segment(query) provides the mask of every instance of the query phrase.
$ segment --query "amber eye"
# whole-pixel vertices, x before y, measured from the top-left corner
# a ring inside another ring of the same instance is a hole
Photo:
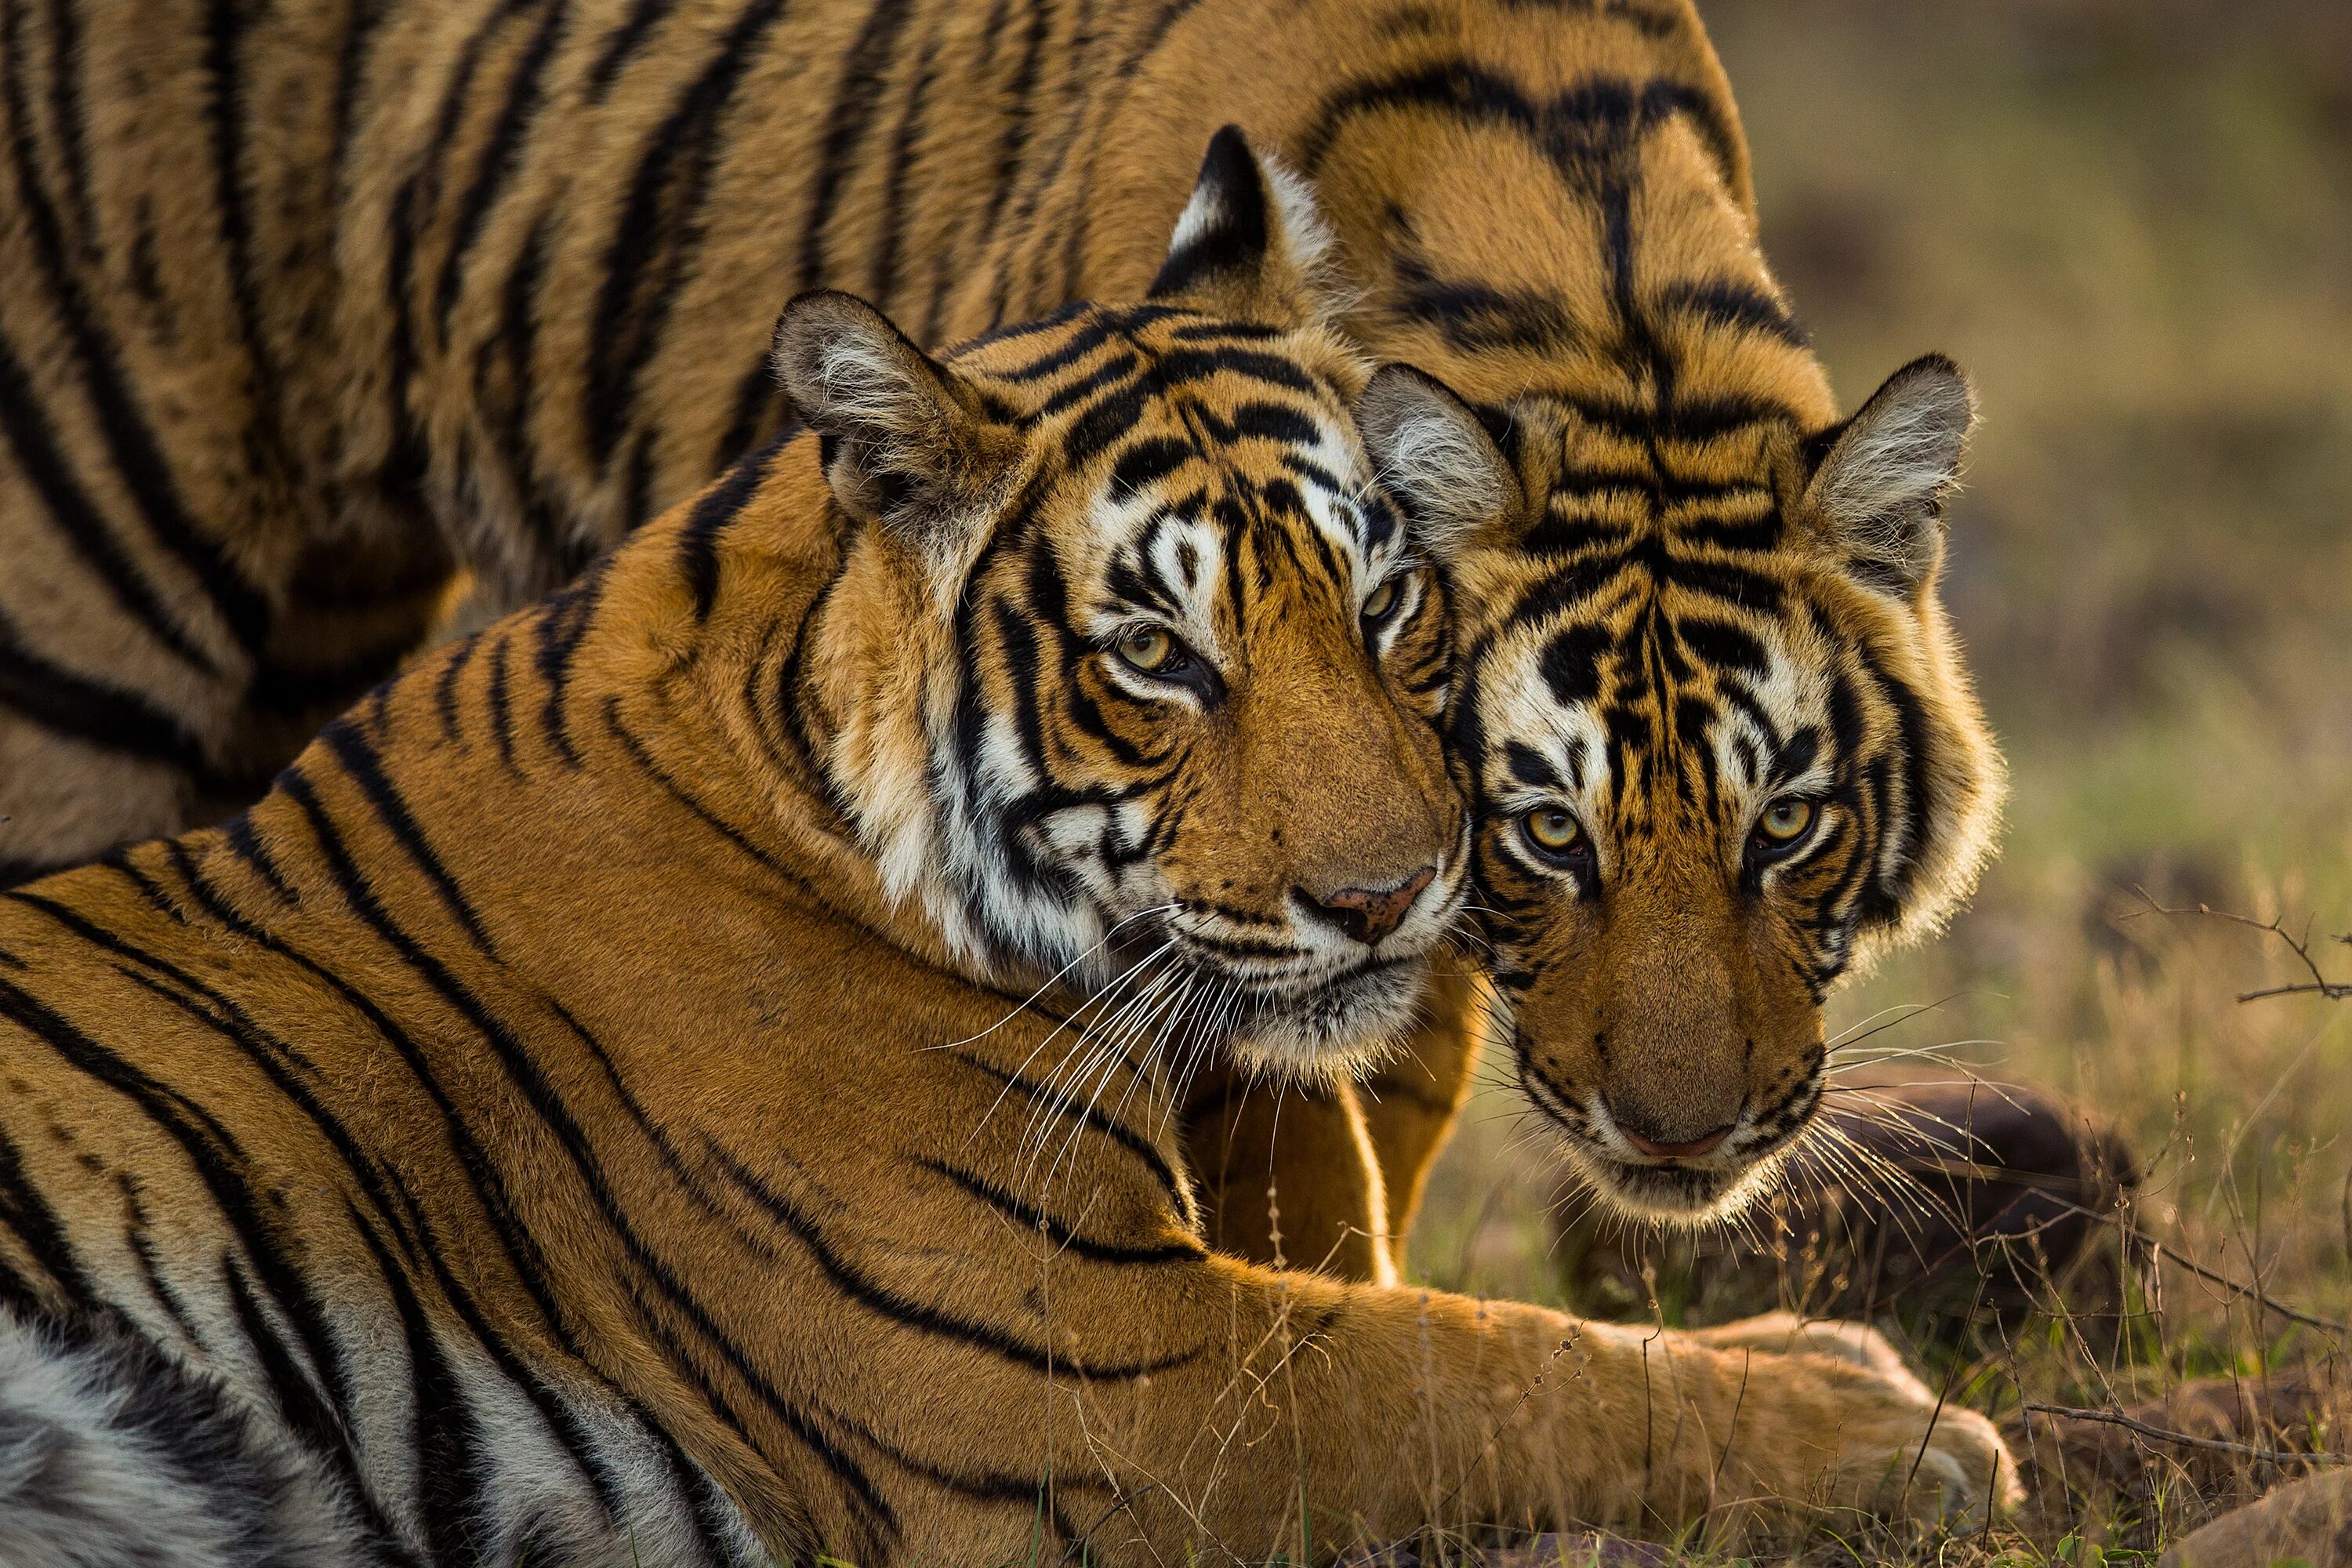
[[[1366,622],[1375,625],[1384,622],[1398,608],[1402,597],[1402,578],[1392,577],[1379,585],[1364,602],[1361,614]]]
[[[1528,811],[1522,818],[1522,829],[1528,842],[1545,857],[1557,859],[1590,853],[1590,847],[1580,823],[1572,813],[1559,805],[1538,805]]]
[[[1811,828],[1817,816],[1817,807],[1813,802],[1794,796],[1784,796],[1769,803],[1756,822],[1756,835],[1759,847],[1769,848],[1785,848],[1801,840]]]
[[[1181,648],[1175,638],[1164,629],[1151,626],[1139,626],[1122,634],[1115,646],[1118,658],[1134,668],[1145,674],[1164,674],[1181,662]]]

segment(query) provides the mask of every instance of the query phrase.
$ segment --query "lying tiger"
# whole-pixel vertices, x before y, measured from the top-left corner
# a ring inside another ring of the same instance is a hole
[[[1148,303],[1073,309],[935,361],[850,297],[803,296],[776,330],[777,373],[813,431],[773,441],[551,599],[425,661],[329,727],[247,814],[0,894],[0,1557],[50,1564],[957,1563],[1308,1558],[1430,1522],[1684,1520],[1758,1497],[1937,1515],[1996,1507],[2014,1486],[1992,1428],[1902,1374],[1265,1267],[1210,1251],[1172,1116],[1196,1060],[1243,1047],[1269,1065],[1327,1067],[1396,1030],[1464,894],[1465,819],[1437,749],[1451,653],[1444,579],[1482,526],[1473,415],[1416,372],[1366,374],[1316,307],[1298,215],[1230,170],[1192,205]]]
[[[1748,151],[1725,76],[1690,0],[315,0],[8,1],[0,15],[0,882],[242,806],[314,730],[415,648],[458,560],[510,604],[536,596],[779,428],[783,403],[765,363],[772,303],[801,287],[855,289],[932,345],[1081,300],[1139,298],[1213,132],[1236,122],[1320,193],[1349,338],[1374,357],[1420,365],[1474,400],[1509,466],[1510,523],[1464,573],[1459,724],[1508,1014],[1491,1029],[1599,1192],[1648,1211],[1709,1212],[1753,1188],[1820,1098],[1822,997],[1852,963],[1938,924],[1971,884],[1990,845],[2001,771],[1937,596],[1941,498],[1972,415],[1958,373],[1937,358],[1908,366],[1846,424],[1761,252]],[[1353,1094],[1275,1100],[1213,1069],[1195,1084],[1193,1153],[1220,1247],[1389,1279],[1423,1175],[1470,1081],[1469,1032],[1440,1027]]]

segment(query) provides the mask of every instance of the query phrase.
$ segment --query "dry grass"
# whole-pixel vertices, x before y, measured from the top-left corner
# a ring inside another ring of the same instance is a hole
[[[2346,1334],[2293,1320],[2215,1279],[2247,1282],[2313,1320],[2352,1321],[2352,1004],[2302,992],[2240,1003],[2240,994],[2312,978],[2274,935],[2147,908],[2207,903],[2326,932],[2352,927],[2352,9],[2323,0],[2194,5],[2184,0],[1703,0],[1755,139],[1767,241],[1849,405],[1915,353],[1945,348],[1975,373],[1987,413],[1954,525],[1949,595],[2016,773],[2005,855],[1948,937],[1847,989],[1833,1026],[1901,1004],[1937,1003],[1874,1041],[1939,1048],[1961,1071],[2055,1089],[2115,1121],[2150,1166],[2134,1218],[2171,1252],[2120,1335],[2044,1311],[2004,1334],[1986,1324],[1927,1359],[1971,1405],[2012,1412],[2021,1401],[2113,1411],[2200,1375],[2262,1381],[2292,1365],[2332,1384],[2339,1423],[2352,1375]],[[2110,1431],[2163,1461],[2102,1477],[2029,1520],[1967,1543],[1818,1532],[1784,1547],[1809,1561],[2085,1563],[2149,1552],[2274,1478],[2275,1466]],[[1440,1173],[1412,1251],[1422,1279],[1486,1294],[1562,1300],[1548,1205],[1555,1167],[1507,1089],[1483,1091]],[[2352,980],[2352,949],[2315,942],[2313,957]]]

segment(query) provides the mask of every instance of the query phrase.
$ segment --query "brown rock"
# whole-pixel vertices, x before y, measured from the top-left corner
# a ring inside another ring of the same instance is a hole
[[[2166,1552],[2158,1568],[2272,1568],[2279,1563],[2299,1560],[2309,1568],[2352,1568],[2352,1471],[2336,1469],[2281,1486],[2260,1500],[2214,1521]]]

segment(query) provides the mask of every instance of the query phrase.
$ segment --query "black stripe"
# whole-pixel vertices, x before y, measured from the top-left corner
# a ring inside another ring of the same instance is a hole
[[[406,1275],[357,1210],[349,1210],[349,1219],[371,1251],[400,1322],[408,1361],[408,1384],[411,1393],[412,1451],[425,1530],[433,1559],[437,1564],[459,1564],[478,1559],[476,1522],[480,1511],[483,1474],[471,1407]]]
[[[310,1452],[331,1463],[370,1512],[372,1524],[381,1531],[384,1523],[362,1482],[355,1447],[334,1403],[348,1403],[352,1392],[347,1386],[331,1393],[316,1384],[271,1323],[245,1271],[231,1255],[221,1259],[235,1317],[259,1365],[262,1380],[282,1422]],[[318,1374],[327,1376],[329,1369],[321,1366]]]
[[[221,782],[207,760],[201,742],[174,717],[153,707],[145,697],[88,679],[40,658],[18,640],[12,622],[0,611],[0,705],[58,734],[123,755],[176,767],[208,789]]]
[[[19,1150],[0,1124],[0,1224],[7,1226],[24,1245],[33,1262],[47,1274],[59,1291],[76,1304],[88,1305],[100,1300],[74,1251],[70,1239],[39,1184],[27,1178]]]
[[[979,232],[982,245],[994,241],[1006,202],[1012,192],[1028,141],[1034,112],[1032,102],[1039,64],[1051,18],[1051,0],[1025,0],[1030,11],[1030,23],[1023,56],[999,102],[1005,106],[1005,124],[986,214]],[[992,327],[1002,317],[1002,300],[989,321]]]
[[[884,83],[884,71],[895,55],[898,37],[908,19],[912,0],[872,0],[871,7],[842,65],[824,135],[807,216],[803,224],[798,282],[804,289],[824,282],[826,235],[877,110]]]
[[[1080,1122],[1107,1137],[1138,1159],[1160,1184],[1189,1229],[1197,1229],[1201,1223],[1200,1210],[1191,1186],[1148,1140],[1091,1104],[1079,1102],[1049,1085],[1042,1085],[960,1049],[949,1052],[953,1058],[1005,1086],[1039,1108]]]
[[[245,0],[207,0],[204,65],[213,85],[207,109],[216,184],[219,234],[224,248],[233,309],[247,357],[246,378],[258,424],[270,437],[278,437],[278,376],[264,334],[254,268],[253,239],[244,171],[243,81],[240,54],[248,7]]]
[[[1206,1346],[1130,1363],[1093,1363],[1024,1341],[993,1324],[967,1318],[898,1293],[854,1268],[800,1206],[714,1142],[709,1148],[722,1170],[763,1211],[794,1235],[836,1288],[856,1303],[902,1326],[980,1350],[1037,1373],[1057,1373],[1092,1381],[1135,1381],[1197,1360]]]
[[[91,191],[88,141],[88,126],[82,100],[84,67],[80,19],[73,0],[50,0],[47,7],[50,40],[49,107],[65,168],[67,194],[85,251],[95,256],[101,249]],[[30,127],[19,125],[18,135],[30,134]]]
[[[359,785],[381,822],[410,860],[430,879],[444,905],[482,951],[495,960],[496,950],[473,907],[454,880],[407,806],[406,802],[383,768],[381,757],[349,717],[335,720],[322,731],[319,739],[334,753],[345,771]]]
[[[37,393],[5,338],[0,338],[0,431],[16,456],[18,467],[76,553],[105,584],[118,605],[176,657],[209,676],[222,673],[216,660],[194,645],[158,599],[156,592],[124,552],[93,500],[78,484]]]
[[[700,212],[718,156],[718,127],[762,37],[784,14],[787,0],[749,0],[711,58],[646,142],[647,151],[635,170],[606,255],[591,332],[590,358],[583,382],[583,419],[599,467],[609,465],[633,404],[637,377],[656,352],[672,300],[685,280],[701,231]]]
[[[540,607],[531,627],[536,644],[534,665],[546,686],[541,715],[550,746],[568,767],[578,768],[581,760],[570,736],[565,706],[573,661],[601,600],[604,575],[611,558],[608,554]]]
[[[602,103],[618,73],[655,27],[673,11],[677,0],[636,0],[627,16],[609,36],[586,77],[588,102]]]
[[[1730,279],[1719,279],[1705,281],[1684,281],[1669,285],[1657,293],[1653,307],[1662,314],[1687,314],[1711,325],[1757,331],[1800,349],[1809,346],[1810,337],[1780,301],[1752,282]]]
[[[893,133],[885,169],[877,230],[871,243],[868,297],[887,311],[893,310],[905,223],[908,177],[927,124],[928,100],[936,77],[942,21],[954,16],[953,5],[940,5],[933,13],[933,26],[926,34],[904,108]]]
[[[714,607],[719,585],[719,563],[717,550],[718,535],[751,502],[761,488],[768,465],[785,446],[793,432],[787,431],[739,462],[719,480],[697,498],[678,532],[677,549],[679,568],[694,596],[696,620],[707,622]]]
[[[520,158],[522,142],[542,100],[545,71],[563,34],[570,14],[567,0],[551,0],[516,68],[509,92],[487,140],[474,178],[463,196],[437,286],[438,335],[446,342],[449,321],[463,283],[465,264],[503,186],[513,175]]]
[[[205,1341],[182,1294],[164,1276],[164,1262],[154,1242],[152,1217],[143,1200],[143,1190],[138,1178],[129,1170],[116,1171],[116,1184],[125,1207],[126,1222],[125,1233],[147,1291],[191,1346],[201,1346]]]
[[[919,1156],[915,1163],[954,1184],[1023,1230],[1042,1234],[1057,1248],[1094,1261],[1120,1265],[1150,1265],[1177,1261],[1197,1261],[1208,1256],[1206,1247],[1191,1238],[1152,1246],[1134,1246],[1096,1240],[1077,1234],[1070,1226],[977,1173],[928,1156]]]

